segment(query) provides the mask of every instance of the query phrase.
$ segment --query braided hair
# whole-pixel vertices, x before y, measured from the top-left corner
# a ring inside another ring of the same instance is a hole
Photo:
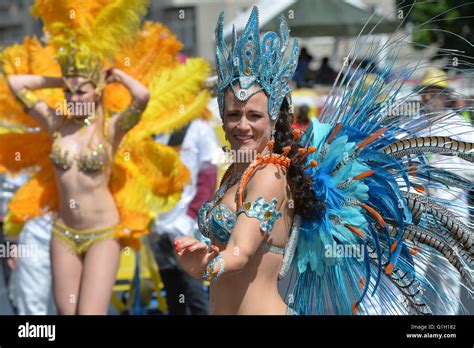
[[[325,207],[324,203],[316,197],[311,182],[304,173],[305,161],[295,159],[291,164],[288,170],[288,177],[291,189],[294,197],[295,209],[295,213],[303,218],[309,218],[313,219],[321,216],[324,211]],[[292,130],[290,122],[291,118],[290,105],[285,97],[280,110],[280,114],[276,123],[274,137],[275,142],[274,149],[274,153],[282,153],[284,147],[291,146],[291,149],[287,157],[293,158],[301,147],[297,141],[292,143]]]

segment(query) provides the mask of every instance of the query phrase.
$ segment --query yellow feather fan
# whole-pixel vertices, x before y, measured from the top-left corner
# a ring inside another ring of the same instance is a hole
[[[49,152],[51,148],[51,141],[48,135],[44,132],[25,132],[19,133],[14,131],[12,132],[5,132],[6,133],[0,134],[0,142],[1,146],[0,155],[0,163],[9,169],[12,174],[16,174],[21,170],[38,165],[43,166],[48,159]]]
[[[163,70],[175,67],[178,63],[177,56],[183,45],[167,27],[160,23],[145,22],[142,30],[138,33],[136,42],[115,56],[114,65],[127,73],[137,77],[140,81],[146,85],[150,85],[152,79],[160,74]]]
[[[178,64],[177,55],[182,45],[167,27],[159,23],[145,22],[143,29],[138,33],[136,42],[123,50],[114,57],[114,66],[124,71],[138,80],[146,86],[150,86],[152,79],[160,74],[163,70],[175,68]],[[120,111],[130,104],[131,98],[125,87],[120,84],[114,83],[106,86],[103,94],[104,103],[110,112]]]
[[[131,43],[139,28],[142,17],[146,14],[149,0],[101,0],[97,1],[83,0],[36,0],[32,8],[32,14],[42,19],[44,29],[51,37],[51,41],[56,49],[65,48],[64,54],[71,53],[67,51],[71,44],[70,40],[73,36],[77,43],[83,48],[101,58],[116,54],[126,45]]]
[[[151,97],[150,101],[142,117],[142,127],[137,127],[130,132],[130,137],[138,137],[145,138],[152,134],[169,133],[176,129],[180,128],[204,112],[206,106],[209,101],[210,96],[207,90],[202,91],[201,83],[209,75],[209,64],[202,59],[198,58],[187,59],[185,64],[172,69],[168,69],[156,77],[152,82],[150,87]]]
[[[7,48],[0,53],[0,61],[5,75],[20,74],[31,74],[47,76],[61,76],[61,70],[59,65],[55,60],[55,50],[51,45],[43,46],[37,38],[31,38],[26,37],[22,44],[15,44]],[[0,121],[13,126],[20,126],[35,127],[39,126],[37,122],[26,113],[11,92],[4,75],[0,75],[0,106]],[[54,108],[56,103],[64,99],[64,95],[61,89],[43,89],[34,92],[50,106]]]

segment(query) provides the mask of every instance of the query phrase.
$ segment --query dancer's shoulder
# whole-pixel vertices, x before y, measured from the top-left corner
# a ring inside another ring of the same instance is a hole
[[[247,194],[250,192],[256,192],[262,195],[274,197],[279,199],[285,197],[287,190],[287,168],[279,164],[271,163],[265,163],[257,166],[247,182],[246,187]]]

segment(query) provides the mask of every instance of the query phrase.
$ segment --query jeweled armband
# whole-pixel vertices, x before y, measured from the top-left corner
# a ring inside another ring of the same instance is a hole
[[[123,131],[127,131],[134,127],[140,120],[143,110],[140,109],[133,105],[133,102],[127,109],[123,111],[120,117],[120,129]]]
[[[221,255],[219,254],[213,259],[209,262],[205,269],[203,276],[203,280],[209,281],[214,280],[218,278],[224,273],[225,267],[224,261]],[[219,270],[217,273],[213,270],[217,262],[219,262],[220,263]]]
[[[269,203],[262,197],[264,196],[259,196],[254,202],[246,201],[244,202],[238,211],[236,215],[243,213],[249,217],[256,218],[261,221],[260,226],[261,230],[267,233],[271,233],[273,226],[275,221],[282,216],[282,212],[276,210],[278,202],[277,198],[273,198],[271,203]]]
[[[35,93],[28,89],[23,87],[15,94],[18,100],[23,104],[24,108],[28,110],[33,108],[38,102],[40,100]]]

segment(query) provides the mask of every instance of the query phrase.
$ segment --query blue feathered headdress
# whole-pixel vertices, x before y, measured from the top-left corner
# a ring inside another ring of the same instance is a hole
[[[283,100],[291,90],[289,82],[296,69],[298,61],[298,40],[294,40],[289,58],[285,61],[284,57],[289,43],[289,30],[283,15],[280,19],[280,36],[273,32],[266,33],[260,42],[260,33],[257,7],[253,7],[250,17],[241,37],[238,40],[234,27],[232,39],[232,46],[230,52],[225,43],[223,34],[224,18],[225,13],[221,12],[216,28],[216,57],[218,77],[217,96],[221,117],[223,117],[224,105],[224,96],[226,89],[230,86],[236,98],[242,101],[247,100],[256,93],[263,90],[269,99],[268,106],[268,112],[272,121],[277,119]],[[249,92],[250,87],[256,83],[259,87],[254,92]],[[233,86],[235,81],[239,82],[240,91],[236,91]]]

